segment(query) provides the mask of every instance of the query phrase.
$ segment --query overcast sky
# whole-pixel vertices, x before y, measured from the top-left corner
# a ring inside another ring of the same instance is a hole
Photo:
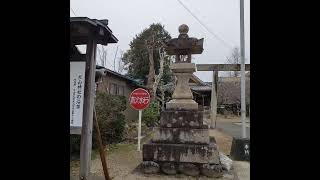
[[[70,17],[87,17],[95,19],[109,19],[109,26],[113,33],[120,41],[116,44],[110,44],[106,47],[108,55],[107,63],[107,67],[112,69],[113,60],[118,46],[117,61],[120,59],[120,49],[124,52],[129,49],[129,44],[136,34],[140,33],[143,29],[149,27],[150,24],[159,22],[164,25],[166,30],[171,34],[172,38],[178,37],[178,26],[186,23],[189,27],[189,37],[204,38],[204,52],[200,55],[194,55],[193,62],[197,64],[209,64],[226,63],[226,57],[231,54],[231,48],[240,46],[240,31],[239,0],[179,0],[204,24],[208,27],[210,31],[225,41],[227,45],[220,41],[212,34],[203,27],[177,0],[70,0],[70,6],[76,15],[70,10]],[[250,63],[250,0],[245,0],[245,33],[246,63]],[[197,72],[194,74],[204,81],[212,81],[212,72]]]

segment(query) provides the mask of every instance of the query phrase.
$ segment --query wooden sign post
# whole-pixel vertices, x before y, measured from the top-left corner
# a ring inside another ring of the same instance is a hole
[[[80,153],[80,171],[79,180],[86,180],[90,179],[91,151],[92,153],[92,140],[93,114],[95,91],[95,81],[96,59],[96,52],[97,44],[106,45],[110,43],[117,43],[118,39],[113,35],[111,30],[108,26],[108,20],[102,20],[92,19],[85,17],[70,17],[70,47],[71,51],[70,56],[70,61],[85,61],[85,77],[84,85],[82,82],[82,86],[84,86],[83,103],[83,112],[76,109],[72,110],[72,104],[70,105],[71,109],[70,108],[71,113],[74,112],[70,120],[70,134],[81,134]],[[78,49],[77,45],[86,45],[86,53],[82,54]],[[82,117],[82,123],[77,122],[80,118],[77,117]],[[74,126],[71,124],[74,123]]]
[[[83,120],[81,133],[80,156],[80,179],[88,179],[85,177],[88,177],[91,163],[92,141],[92,136],[93,116],[94,98],[95,76],[95,66],[96,62],[95,58],[96,46],[96,41],[92,38],[87,45],[87,50],[86,56],[87,54],[87,60],[85,84],[84,103]]]

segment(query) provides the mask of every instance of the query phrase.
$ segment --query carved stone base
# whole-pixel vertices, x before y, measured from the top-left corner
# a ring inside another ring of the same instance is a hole
[[[182,173],[188,176],[199,176],[200,172],[199,167],[199,165],[191,163],[183,163],[181,164],[180,164],[178,168],[180,173]]]
[[[200,129],[180,128],[154,128],[155,133],[153,139],[152,137],[152,142],[155,143],[179,144],[210,144],[209,131],[208,129]]]
[[[175,167],[174,163],[167,162],[165,163],[161,163],[160,168],[161,166],[161,171],[166,174],[171,175],[173,175],[177,173],[176,167]]]
[[[141,169],[143,173],[149,174],[153,174],[158,173],[160,168],[158,163],[151,161],[143,161],[141,165]]]
[[[224,172],[222,166],[219,164],[211,164],[213,165],[207,164],[203,164],[200,168],[201,174],[202,174],[208,177],[212,177],[217,178],[222,177]]]
[[[156,174],[161,170],[162,173],[169,175],[174,175],[178,173],[180,173],[189,176],[196,176],[203,175],[209,177],[219,178],[223,176],[224,172],[223,167],[219,164],[207,164],[191,163],[159,162],[159,163],[152,161],[143,161],[141,165],[141,169],[143,173],[148,174]]]
[[[166,110],[161,112],[160,127],[169,128],[194,128],[199,129],[197,128],[207,129],[208,127],[204,125],[203,120],[203,111],[184,111],[170,110]]]
[[[153,143],[143,144],[143,161],[167,162],[186,163],[197,163],[204,164],[208,163],[213,164],[220,164],[219,153],[216,144],[204,144],[200,145],[192,144],[167,144]]]

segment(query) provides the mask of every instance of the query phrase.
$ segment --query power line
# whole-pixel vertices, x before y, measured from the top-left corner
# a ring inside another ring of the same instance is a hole
[[[232,50],[233,49],[232,46],[231,46],[216,34],[207,27],[203,22],[188,9],[180,0],[176,0],[193,16],[209,33],[210,33],[218,40],[224,44],[224,45]]]

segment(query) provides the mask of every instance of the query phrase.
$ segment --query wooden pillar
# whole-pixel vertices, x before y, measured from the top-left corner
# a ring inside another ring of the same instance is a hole
[[[202,95],[202,105],[204,109],[204,95]]]
[[[216,127],[212,124],[216,122],[217,108],[217,87],[218,71],[211,71],[213,72],[212,81],[211,99],[211,123],[210,128],[211,128],[215,127],[216,129]]]
[[[96,40],[89,38],[89,41],[87,45],[86,54],[86,62],[85,79],[84,98],[83,121],[82,125],[82,129],[80,149],[80,180],[88,180],[90,173],[91,158],[92,142],[92,136],[93,116],[94,98],[95,76],[96,62],[95,58],[96,54]]]

